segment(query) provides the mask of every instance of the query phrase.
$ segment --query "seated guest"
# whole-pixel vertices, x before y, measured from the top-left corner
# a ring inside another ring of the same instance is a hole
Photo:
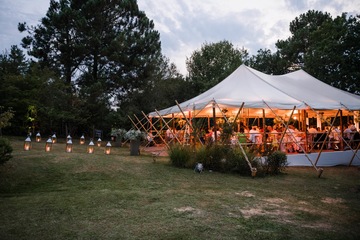
[[[241,126],[240,131],[237,135],[238,140],[240,144],[243,144],[248,142],[249,141],[244,131],[244,128],[242,127]]]
[[[250,131],[249,132],[250,137],[249,138],[252,143],[261,144],[261,135],[258,129],[257,130],[257,126],[254,125]]]

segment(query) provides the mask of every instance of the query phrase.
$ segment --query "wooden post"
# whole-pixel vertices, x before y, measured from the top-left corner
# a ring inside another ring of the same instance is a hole
[[[340,144],[340,148],[343,152],[344,148],[344,143],[343,138],[344,134],[343,121],[342,122],[343,116],[342,111],[343,110],[339,109],[340,115],[340,133],[341,131],[340,135],[341,133]]]
[[[213,109],[213,113],[214,125],[214,132],[215,144],[217,141],[217,130],[216,115],[215,103],[214,101],[212,105]]]

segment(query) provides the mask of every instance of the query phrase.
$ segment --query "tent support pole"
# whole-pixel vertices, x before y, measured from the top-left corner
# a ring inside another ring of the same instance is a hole
[[[321,155],[323,149],[327,141],[329,134],[330,136],[331,128],[332,128],[335,121],[339,113],[339,111],[338,111],[335,117],[330,125],[330,127],[327,132],[326,134],[325,141],[322,142],[324,143],[322,143],[320,151],[315,162],[315,164],[316,166]]]
[[[235,117],[233,124],[232,122],[232,126],[233,128],[235,124],[243,108],[244,104],[244,102],[243,102],[238,111],[236,116]]]
[[[262,138],[263,136],[263,142],[262,140],[263,144],[263,148],[265,151],[266,147],[266,136],[265,121],[266,118],[265,113],[265,109],[262,109],[263,116],[263,120],[262,124],[263,128],[263,134]]]
[[[341,136],[344,136],[344,133],[343,120],[342,121],[343,117],[342,110],[338,110],[340,111],[340,128]],[[343,152],[344,148],[344,142],[342,137],[340,140],[340,148]]]
[[[154,129],[157,133],[157,134],[161,139],[167,147],[168,149],[169,147],[169,146],[163,138],[161,134],[154,126],[149,120],[149,119],[145,113],[143,111],[142,113],[147,120],[148,120],[150,124]]]
[[[163,118],[159,112],[155,109],[156,112],[162,120],[166,126],[167,127],[171,129],[167,123]],[[172,133],[177,141],[180,142],[180,141],[177,136],[173,131],[174,130],[170,130],[172,131]]]
[[[351,166],[352,163],[354,158],[356,157],[354,156],[357,156],[358,151],[360,147],[360,141],[357,146],[356,151],[354,153],[348,166]]]
[[[140,129],[137,125],[128,114],[128,117],[137,130],[141,130]]]
[[[188,119],[186,116],[186,115],[181,108],[178,102],[175,100],[176,103],[179,109],[183,115],[187,123],[194,132],[194,129],[192,124]],[[203,145],[202,141],[201,141],[199,136],[197,134],[197,138],[198,138],[200,143]]]
[[[244,156],[251,171],[252,172],[256,172],[257,170],[256,168],[252,167],[252,166],[249,160],[247,155],[246,155],[245,151],[242,146],[239,142],[240,141],[236,141],[238,146],[239,146]],[[228,120],[225,115],[225,120],[227,124],[229,124]],[[240,112],[244,104],[244,102],[241,106],[241,107],[238,113]],[[215,102],[214,100],[214,104],[216,104]],[[212,108],[215,109],[215,108],[216,107]],[[220,107],[219,109],[221,110]]]
[[[217,142],[217,129],[216,116],[215,101],[213,101],[212,104],[213,116],[214,126],[213,130],[214,128],[214,140],[216,144]]]
[[[303,151],[305,156],[317,172],[318,173],[318,177],[320,178],[323,172],[323,169],[321,168],[317,168],[316,166],[311,160],[308,155],[300,144],[300,146],[299,146],[302,150]],[[288,130],[288,123],[290,120],[292,116],[294,111],[296,108],[296,106],[294,106],[294,107],[287,123],[282,122],[284,124],[286,129],[285,130],[281,138],[280,143],[281,144],[286,131]],[[278,116],[272,108],[264,101],[263,101],[274,114],[276,116]],[[292,136],[294,135],[291,132]]]

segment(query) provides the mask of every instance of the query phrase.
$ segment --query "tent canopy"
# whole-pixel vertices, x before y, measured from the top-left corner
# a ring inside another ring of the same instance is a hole
[[[181,111],[186,112],[193,112],[193,116],[211,116],[214,102],[222,109],[226,109],[235,112],[243,105],[243,109],[252,109],[252,114],[256,115],[264,109],[273,109],[284,112],[294,109],[333,110],[343,109],[346,110],[360,110],[360,97],[333,87],[324,83],[301,70],[282,75],[268,75],[246,66],[242,65],[222,81],[207,91],[191,99],[174,106],[158,111],[152,112],[148,115],[151,117],[157,117],[159,112],[162,117],[173,116],[182,116]]]

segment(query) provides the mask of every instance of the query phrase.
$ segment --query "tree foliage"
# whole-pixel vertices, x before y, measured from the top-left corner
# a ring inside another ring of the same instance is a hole
[[[207,43],[202,46],[201,49],[193,52],[190,58],[187,58],[186,63],[189,74],[189,80],[192,84],[194,90],[196,94],[202,93],[215,85],[221,81],[229,75],[244,62],[248,57],[248,52],[244,49],[239,49],[234,47],[233,44],[228,41],[224,40],[217,43]]]
[[[47,118],[61,118],[67,130],[73,129],[73,125],[86,125],[99,128],[107,119],[112,107],[116,106],[125,110],[124,115],[129,108],[128,103],[133,103],[131,107],[139,113],[139,106],[148,100],[141,96],[153,80],[161,54],[159,34],[154,28],[153,22],[146,17],[145,13],[139,10],[136,0],[123,1],[119,0],[112,1],[94,0],[81,1],[77,0],[51,0],[49,9],[38,26],[28,26],[24,23],[20,23],[18,27],[19,31],[27,31],[28,35],[22,39],[22,46],[28,50],[28,54],[36,58],[42,70],[47,69],[57,75],[50,82],[46,81],[46,89],[50,90],[56,86],[59,90],[54,99],[61,99],[66,109],[53,101],[43,108],[48,110]],[[52,108],[53,104],[57,105],[57,108]],[[64,82],[63,86],[59,80]]]
[[[257,55],[252,55],[246,63],[251,67],[258,70],[259,71],[269,74],[273,74],[277,75],[284,74],[289,72],[288,67],[289,69],[289,62],[282,58],[281,58],[279,53],[278,52],[272,53],[270,49],[262,49],[258,50]]]
[[[360,62],[360,25],[359,16],[349,16],[345,13],[333,19],[328,13],[323,13],[319,11],[310,10],[306,13],[302,14],[290,23],[290,31],[292,36],[285,40],[280,40],[276,43],[281,59],[286,60],[290,66],[289,70],[295,70],[301,68],[324,82],[347,91],[360,94],[359,86],[360,75],[358,69]]]

